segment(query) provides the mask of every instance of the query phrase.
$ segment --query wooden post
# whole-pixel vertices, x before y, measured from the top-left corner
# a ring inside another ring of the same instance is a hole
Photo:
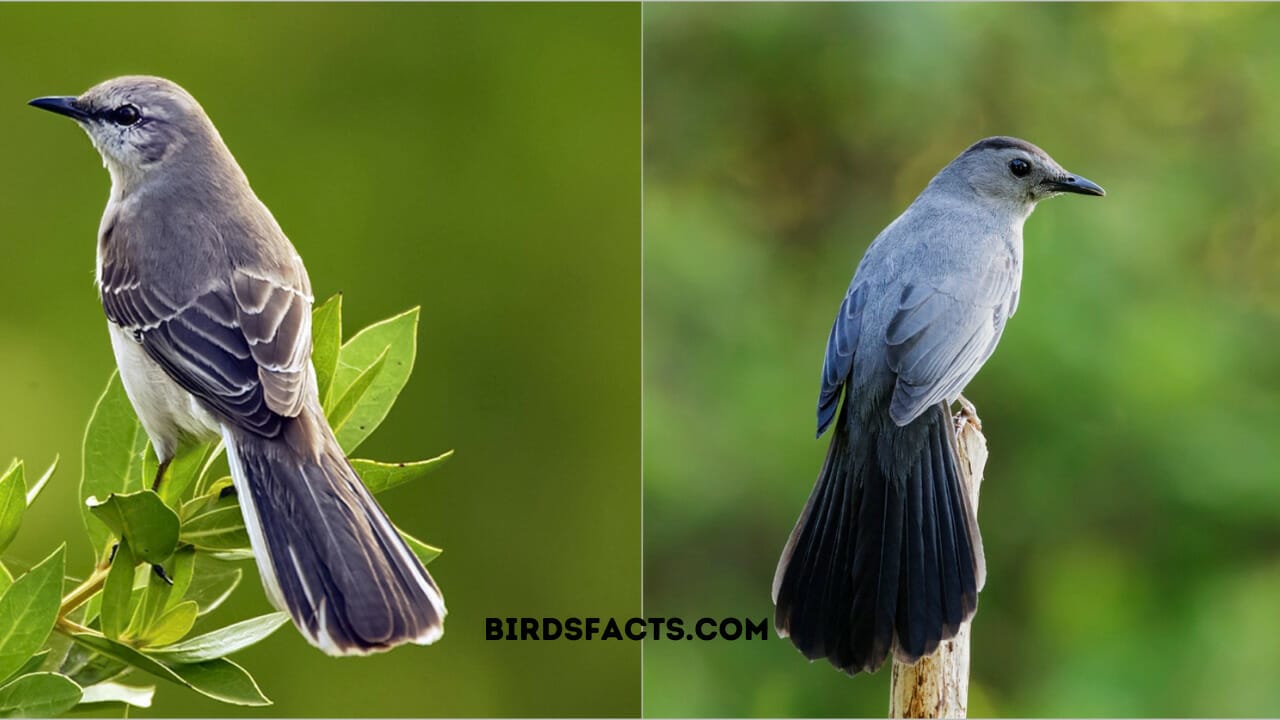
[[[920,659],[916,664],[910,665],[892,661],[890,718],[966,718],[967,711],[970,653],[970,623],[966,621],[953,639],[943,642],[935,653]],[[973,508],[977,512],[980,488],[988,455],[987,446],[975,408],[961,396],[961,410],[955,419],[961,470],[968,487]]]

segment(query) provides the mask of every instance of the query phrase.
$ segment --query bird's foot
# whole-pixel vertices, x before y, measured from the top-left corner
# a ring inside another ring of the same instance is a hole
[[[972,424],[980,433],[982,429],[982,424],[975,407],[969,400],[962,395],[957,398],[960,409],[953,418],[954,428],[958,435],[967,425]]]
[[[233,497],[237,495],[236,488],[232,485],[228,485],[219,490],[219,499],[229,497]]]

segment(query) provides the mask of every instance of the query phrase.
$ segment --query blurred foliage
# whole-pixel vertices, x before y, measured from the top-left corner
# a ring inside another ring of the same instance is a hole
[[[6,4],[0,10],[0,122],[11,172],[0,178],[0,389],[0,456],[47,457],[79,445],[85,418],[114,363],[92,282],[93,244],[109,181],[88,141],[73,124],[24,106],[33,96],[76,93],[110,76],[144,72],[170,77],[199,98],[261,196],[305,258],[317,297],[347,292],[347,324],[359,328],[404,306],[423,306],[417,370],[381,430],[361,447],[372,457],[415,458],[455,448],[448,471],[425,482],[391,487],[379,498],[406,531],[449,549],[432,567],[451,610],[441,642],[361,659],[328,658],[293,632],[281,631],[236,655],[275,702],[270,708],[235,708],[182,691],[157,692],[153,706],[134,716],[343,716],[628,715],[639,709],[639,647],[633,643],[508,643],[483,640],[486,615],[632,615],[639,611],[639,328],[639,296],[639,7],[629,6]],[[18,568],[33,566],[61,541],[81,533],[73,466],[51,480],[6,554]],[[270,611],[250,564],[243,584],[208,619],[221,623]],[[67,573],[84,578],[94,565],[90,546],[81,541],[66,548]]]
[[[859,4],[648,5],[645,9],[645,518],[646,614],[771,616],[769,589],[777,557],[811,487],[827,445],[812,436],[822,350],[836,309],[866,245],[948,161],[976,139],[1002,133],[1026,138],[1109,191],[1105,199],[1060,198],[1044,203],[1027,223],[1023,298],[998,350],[965,394],[978,405],[991,450],[980,512],[989,573],[975,625],[970,712],[975,716],[1276,715],[1280,707],[1280,459],[1280,253],[1276,169],[1280,166],[1279,7],[1273,5],[1097,4]],[[646,714],[687,716],[883,716],[889,672],[849,679],[824,664],[808,665],[787,640],[645,645]]]

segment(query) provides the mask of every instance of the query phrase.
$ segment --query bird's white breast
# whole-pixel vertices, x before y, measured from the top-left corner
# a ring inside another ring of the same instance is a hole
[[[196,440],[210,439],[219,433],[219,424],[198,402],[195,397],[175,383],[159,365],[147,355],[141,345],[127,331],[109,322],[108,326],[113,350],[124,389],[159,457],[165,459],[171,457],[184,437]]]

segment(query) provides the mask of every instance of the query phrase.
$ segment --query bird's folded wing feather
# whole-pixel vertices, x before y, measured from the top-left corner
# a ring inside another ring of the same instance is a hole
[[[311,340],[311,306],[313,301],[303,275],[300,282],[240,270],[233,274],[232,287],[241,329],[248,344],[251,355],[258,366],[258,373],[268,407],[286,417],[298,416],[305,400],[306,382],[310,368]]]
[[[109,320],[129,332],[176,383],[202,400],[223,421],[259,435],[273,436],[279,432],[281,418],[297,416],[305,400],[311,345],[311,295],[299,262],[296,273],[263,273],[235,269],[228,278],[216,278],[207,287],[180,298],[157,282],[142,282],[128,261],[108,259],[103,265],[100,283],[102,302]]]
[[[951,275],[936,281],[907,284],[902,291],[897,308],[885,331],[888,365],[897,376],[889,416],[898,426],[906,425],[938,402],[954,399],[974,376],[994,350],[1008,318],[1016,308],[1019,276],[1014,264],[1003,258],[993,261],[980,276]]]
[[[866,285],[857,285],[850,288],[841,304],[831,330],[826,348],[818,406],[817,434],[821,435],[834,419],[842,389],[851,372],[854,355],[861,331],[862,313],[865,303]]]

